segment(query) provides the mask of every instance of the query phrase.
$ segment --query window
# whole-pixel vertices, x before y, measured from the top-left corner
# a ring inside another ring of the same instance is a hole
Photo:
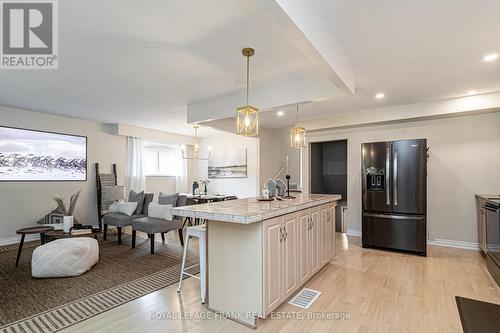
[[[178,159],[177,154],[176,147],[169,145],[162,144],[149,142],[146,142],[144,148],[144,164],[145,172],[146,176],[178,176]]]

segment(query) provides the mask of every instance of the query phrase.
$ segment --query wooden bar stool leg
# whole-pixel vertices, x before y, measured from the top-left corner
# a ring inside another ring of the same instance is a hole
[[[179,230],[178,228],[179,238],[181,246],[184,246],[183,230],[181,227]]]
[[[132,230],[132,248],[135,248],[136,239],[136,235],[137,231],[136,230]]]
[[[105,224],[103,226],[103,239],[104,241],[107,240],[107,232],[108,226],[109,225]]]
[[[19,245],[17,257],[16,262],[16,266],[17,268],[20,258],[21,254],[24,241],[25,237],[25,234],[22,234],[21,236],[21,240]]]
[[[150,253],[153,254],[154,254],[155,238],[155,234],[151,234],[150,237]]]
[[[118,234],[118,244],[121,245],[122,241],[121,243],[122,235],[122,228],[120,227],[117,228]]]
[[[183,256],[182,262],[181,269],[180,279],[177,291],[179,293],[181,290],[183,278],[185,267],[185,263],[187,255],[189,240],[189,234],[187,231],[186,234],[184,245]]]

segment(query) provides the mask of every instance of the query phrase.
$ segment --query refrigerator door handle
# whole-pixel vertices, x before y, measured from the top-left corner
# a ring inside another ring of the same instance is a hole
[[[394,206],[397,206],[398,204],[398,179],[397,181],[398,175],[398,154],[397,150],[394,151],[393,170],[393,190],[394,202]]]
[[[421,221],[425,219],[425,217],[423,216],[410,216],[404,215],[406,216],[400,215],[388,215],[384,214],[368,213],[363,213],[363,216],[368,217],[380,218],[385,219],[404,220],[412,220]]]
[[[390,199],[390,191],[389,180],[391,175],[390,174],[390,147],[387,147],[386,152],[386,174],[385,179],[386,199],[386,205],[390,205],[391,204]]]

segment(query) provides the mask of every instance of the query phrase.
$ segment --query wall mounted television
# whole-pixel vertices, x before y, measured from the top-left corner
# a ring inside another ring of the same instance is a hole
[[[87,181],[87,137],[57,133],[0,126],[0,181]]]

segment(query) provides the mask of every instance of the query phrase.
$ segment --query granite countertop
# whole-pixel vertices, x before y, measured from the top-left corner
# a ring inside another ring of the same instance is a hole
[[[235,223],[248,224],[291,213],[304,209],[340,200],[341,195],[333,195],[313,194],[309,195],[303,194],[297,194],[295,199],[285,199],[281,201],[276,200],[269,202],[259,201],[255,198],[250,198],[211,203],[172,208],[172,215]]]

